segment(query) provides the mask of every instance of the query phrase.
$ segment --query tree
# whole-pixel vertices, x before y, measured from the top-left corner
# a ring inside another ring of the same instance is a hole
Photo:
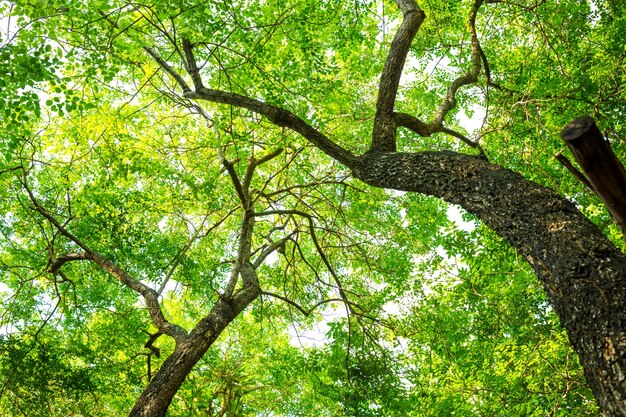
[[[3,47],[1,58],[11,68],[1,81],[18,89],[4,102],[3,235],[3,272],[16,306],[7,308],[29,354],[56,337],[50,320],[67,329],[87,326],[94,309],[108,309],[126,320],[127,331],[144,330],[148,383],[133,405],[131,416],[163,416],[188,376],[230,324],[257,300],[271,298],[309,317],[320,306],[343,303],[356,339],[376,341],[385,303],[410,281],[412,263],[440,238],[421,232],[413,235],[403,229],[415,207],[424,207],[436,220],[435,235],[447,221],[437,203],[421,199],[402,209],[400,197],[385,190],[424,194],[461,206],[507,242],[530,264],[579,357],[590,389],[607,416],[625,415],[626,261],[618,231],[605,213],[592,212],[598,203],[551,161],[560,145],[552,139],[564,124],[582,112],[593,112],[606,126],[623,154],[622,95],[624,7],[614,2],[430,2],[420,7],[414,0],[398,0],[393,4],[370,2],[193,2],[140,4],[131,2],[3,3],[6,14],[17,18],[18,31]],[[345,377],[364,387],[403,385],[389,376],[364,341],[361,352],[374,362],[354,363]],[[479,105],[487,112],[473,140],[453,118]],[[219,413],[240,414],[235,397],[223,394]],[[363,398],[347,395],[340,403],[364,413]],[[62,375],[85,370],[70,361],[52,373]],[[23,62],[36,63],[35,76],[23,71]],[[148,316],[137,313],[135,296],[139,295]],[[480,251],[497,239],[491,235],[474,249]],[[331,333],[338,340],[353,342],[338,329]],[[448,71],[432,64],[445,58]],[[141,375],[127,376],[140,387]],[[15,110],[23,100],[33,104]],[[401,83],[403,73],[415,76]],[[581,209],[600,224],[593,224]]]

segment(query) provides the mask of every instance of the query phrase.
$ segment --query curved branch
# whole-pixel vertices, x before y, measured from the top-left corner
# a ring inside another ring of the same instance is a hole
[[[164,317],[158,298],[157,292],[140,281],[135,279],[122,269],[91,248],[70,232],[47,210],[41,205],[28,185],[24,175],[22,183],[27,192],[34,209],[50,222],[60,233],[85,251],[81,254],[66,255],[58,259],[64,259],[63,263],[73,260],[83,259],[87,259],[92,261],[98,265],[105,271],[117,279],[123,284],[141,295],[144,299],[149,314],[154,325],[163,333],[172,337],[178,342],[186,336],[187,332],[181,327],[171,323]],[[56,266],[57,272],[61,265]]]
[[[48,271],[53,275],[59,272],[59,270],[65,263],[73,261],[84,260],[88,260],[90,256],[86,253],[71,253],[59,257],[55,257],[51,256],[49,263]]]
[[[430,131],[436,131],[441,128],[444,120],[447,115],[456,105],[456,93],[462,87],[477,82],[482,65],[482,61],[481,48],[478,39],[475,26],[475,22],[478,11],[484,0],[475,0],[474,4],[470,12],[468,23],[471,39],[471,69],[468,73],[457,78],[452,82],[447,92],[446,97],[437,110],[432,120],[428,125]]]
[[[358,158],[348,150],[335,143],[322,133],[291,112],[280,107],[268,104],[262,101],[258,100],[234,93],[204,88],[204,89],[192,92],[190,91],[184,94],[185,98],[196,100],[203,100],[218,103],[227,104],[246,109],[264,116],[276,126],[288,128],[298,133],[322,151],[334,159],[348,166],[355,164]]]
[[[480,144],[470,139],[458,132],[452,129],[440,125],[437,130],[431,131],[431,126],[421,121],[415,117],[409,114],[396,112],[394,116],[397,126],[401,126],[409,129],[421,136],[427,137],[434,133],[441,132],[457,138],[459,139],[469,146],[478,150],[483,157],[485,153]]]
[[[279,240],[271,244],[264,249],[263,250],[254,261],[252,265],[254,269],[258,268],[270,254],[282,247],[284,247],[285,243],[289,240],[291,240],[292,236],[298,233],[298,230],[294,230],[293,232],[285,236]]]
[[[274,151],[270,152],[258,159],[254,157],[255,156],[250,157],[242,185],[249,194],[249,189],[251,184],[254,171],[257,167],[277,157],[283,152],[283,148],[279,148]]]
[[[158,298],[158,292],[139,281],[133,278],[128,273],[100,254],[94,251],[90,251],[89,255],[91,260],[100,266],[105,271],[133,290],[142,295],[146,304],[147,309],[152,321],[159,331],[172,337],[179,343],[188,333],[181,327],[169,322],[164,316]]]
[[[334,142],[322,133],[291,112],[280,107],[268,104],[260,100],[251,98],[235,93],[211,89],[203,87],[190,43],[185,43],[184,48],[188,69],[194,82],[195,91],[192,90],[179,73],[174,70],[169,64],[152,49],[148,47],[144,48],[149,54],[168,74],[174,78],[182,90],[184,98],[195,100],[203,100],[216,103],[226,104],[246,109],[259,114],[265,117],[277,126],[288,128],[298,133],[332,158],[348,166],[352,165],[357,162],[357,157],[349,151]]]
[[[508,240],[529,263],[542,283],[552,305],[581,359],[589,385],[602,407],[610,411],[612,404],[621,403],[626,397],[626,388],[623,377],[626,373],[626,334],[624,330],[626,297],[626,256],[570,202],[550,189],[525,179],[519,174],[489,163],[482,158],[450,152],[410,153],[369,153],[364,156],[360,168],[353,170],[357,178],[373,186],[421,193],[440,198],[460,206],[476,216],[499,235]]]

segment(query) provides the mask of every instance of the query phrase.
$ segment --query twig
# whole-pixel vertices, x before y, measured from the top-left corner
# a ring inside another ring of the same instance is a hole
[[[349,302],[344,299],[331,299],[323,300],[317,303],[310,308],[306,309],[295,302],[284,296],[267,291],[261,291],[261,295],[264,295],[279,299],[293,306],[305,316],[308,316],[315,311],[315,309],[321,305],[326,304],[332,302],[342,302],[344,303]]]
[[[579,181],[595,194],[597,193],[589,181],[585,176],[585,175],[578,170],[573,165],[566,156],[562,154],[561,150],[554,155],[555,159],[559,162]]]

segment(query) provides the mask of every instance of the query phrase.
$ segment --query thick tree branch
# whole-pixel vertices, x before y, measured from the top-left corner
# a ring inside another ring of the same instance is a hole
[[[244,210],[242,217],[242,222],[239,234],[239,240],[237,257],[231,271],[230,277],[225,290],[223,296],[228,297],[232,296],[237,285],[240,274],[242,274],[244,266],[250,264],[252,237],[255,220],[251,210]]]
[[[543,284],[550,302],[566,330],[572,344],[580,356],[588,383],[604,410],[613,410],[613,404],[623,404],[626,399],[625,374],[626,340],[624,307],[626,303],[626,256],[570,202],[549,189],[525,179],[521,175],[489,163],[481,158],[449,152],[410,153],[369,153],[365,155],[361,166],[353,171],[356,177],[373,186],[423,193],[459,205],[475,215],[498,234],[509,241],[528,261]],[[616,410],[611,416],[623,415],[620,410]]]
[[[129,417],[148,417],[165,415],[167,408],[187,376],[226,327],[253,301],[259,296],[260,290],[256,273],[249,262],[241,265],[241,272],[243,287],[231,296],[225,294],[220,296],[210,312],[193,328],[182,342],[177,344],[174,351],[163,363],[154,377],[136,402]]]
[[[283,149],[279,149],[265,155],[258,159],[251,157],[247,167],[243,182],[239,178],[232,163],[226,160],[220,151],[220,157],[230,176],[239,197],[243,211],[237,256],[224,293],[224,297],[231,297],[237,285],[239,277],[241,276],[244,287],[258,287],[258,282],[255,271],[256,267],[251,262],[251,257],[252,237],[255,220],[255,216],[253,212],[253,202],[250,196],[250,187],[254,171],[258,166],[271,160],[279,155]],[[252,271],[249,270],[246,266],[250,266]]]
[[[579,164],[585,172],[597,195],[601,198],[614,220],[620,227],[626,237],[626,170],[614,153],[591,117],[583,116],[574,120],[563,129],[561,136]]]
[[[205,88],[199,91],[185,93],[186,98],[197,100],[203,100],[218,103],[227,104],[246,109],[264,116],[277,126],[288,128],[298,133],[332,158],[348,166],[355,164],[358,158],[349,151],[335,143],[319,131],[297,116],[289,111],[279,107],[268,104],[258,100],[247,97],[234,93]]]
[[[402,23],[391,44],[389,53],[382,72],[379,85],[375,119],[372,135],[371,151],[396,151],[396,126],[393,114],[395,101],[401,76],[410,47],[415,36],[425,18],[425,13],[418,6],[415,0],[395,0],[404,15]]]
[[[84,253],[71,253],[58,257],[51,256],[49,263],[49,272],[54,275],[59,272],[59,270],[65,263],[73,261],[84,260],[88,260],[90,259],[88,254],[83,252]]]

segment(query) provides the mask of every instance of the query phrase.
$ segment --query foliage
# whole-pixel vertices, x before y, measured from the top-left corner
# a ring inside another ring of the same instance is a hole
[[[242,107],[190,100],[154,56],[162,57],[176,72],[186,69],[181,38],[192,42],[205,87],[237,93],[288,109],[357,154],[367,150],[376,106],[378,81],[392,37],[402,18],[394,3],[383,1],[149,1],[0,2],[6,32],[0,42],[0,265],[0,416],[118,416],[127,412],[176,344],[150,320],[146,300],[97,265],[84,259],[56,266],[59,259],[84,249],[58,226],[158,293],[165,319],[189,330],[207,314],[226,290],[239,255],[243,211],[233,176],[244,180],[254,162],[279,149],[281,153],[257,166],[250,178],[250,195],[258,214],[251,242],[254,257],[282,241],[257,269],[262,295],[227,328],[190,374],[170,405],[169,416],[380,416],[433,415],[590,416],[598,413],[575,354],[529,267],[506,243],[465,213],[463,220],[441,200],[368,187],[350,177],[350,172],[303,138]],[[616,243],[622,238],[595,196],[585,191],[552,157],[562,147],[557,131],[580,112],[595,113],[620,157],[626,157],[626,127],[623,122],[626,27],[626,9],[619,1],[500,1],[485,2],[476,21],[491,75],[461,91],[445,124],[478,141],[492,162],[499,163],[572,199]],[[422,1],[427,18],[413,44],[395,108],[430,118],[453,79],[471,63],[466,20],[473,2]],[[401,129],[398,142],[404,151],[441,150],[475,151],[455,137],[436,133],[422,138]],[[303,330],[322,328],[324,344],[300,346],[292,328]],[[476,112],[472,127],[460,122]]]

